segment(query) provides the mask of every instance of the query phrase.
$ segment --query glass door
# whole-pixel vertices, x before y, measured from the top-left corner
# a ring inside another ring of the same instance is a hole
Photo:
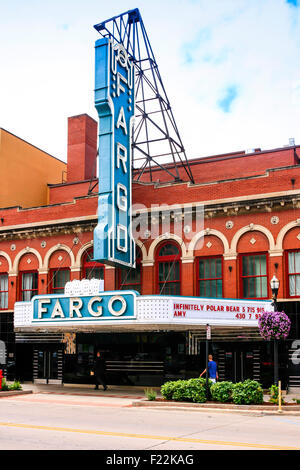
[[[40,349],[35,351],[35,366],[36,372],[35,383],[56,384],[62,384],[62,379],[60,371],[62,370],[61,363],[62,355],[58,349]]]
[[[247,379],[253,379],[253,365],[254,355],[252,351],[241,348],[236,348],[229,351],[225,351],[224,357],[225,367],[225,380],[236,382],[241,382]]]

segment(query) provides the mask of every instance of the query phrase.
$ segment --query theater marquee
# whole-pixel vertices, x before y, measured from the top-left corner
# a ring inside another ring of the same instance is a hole
[[[111,292],[98,292],[91,295],[43,295],[34,297],[30,302],[16,302],[15,307],[14,324],[16,331],[44,328],[51,330],[70,330],[75,328],[78,333],[88,325],[96,330],[118,327],[118,331],[126,326],[126,330],[139,331],[150,329],[179,329],[200,328],[207,324],[224,327],[241,326],[257,328],[260,315],[264,311],[272,311],[273,309],[271,301],[262,301],[219,299],[208,299],[187,297],[159,296],[142,296],[134,291],[113,291]]]
[[[202,319],[210,323],[213,321],[229,321],[233,322],[238,321],[239,323],[243,322],[252,322],[257,323],[263,311],[272,309],[270,301],[259,301],[220,299],[214,299],[194,298],[192,299],[186,298],[173,300],[171,309],[174,319],[200,320]]]

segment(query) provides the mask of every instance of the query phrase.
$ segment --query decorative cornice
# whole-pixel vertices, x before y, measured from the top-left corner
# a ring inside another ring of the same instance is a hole
[[[54,221],[53,223],[48,221],[37,225],[26,225],[6,227],[0,227],[0,241],[9,240],[20,240],[38,238],[44,238],[58,235],[76,235],[85,232],[92,232],[97,224],[96,215],[93,221],[94,217],[84,218],[82,220],[74,219]]]

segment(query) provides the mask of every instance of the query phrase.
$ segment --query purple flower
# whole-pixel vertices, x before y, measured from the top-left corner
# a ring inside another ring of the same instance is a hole
[[[267,340],[274,339],[286,339],[289,334],[291,325],[291,321],[287,315],[283,312],[263,312],[258,322],[259,330],[260,334],[263,338]]]

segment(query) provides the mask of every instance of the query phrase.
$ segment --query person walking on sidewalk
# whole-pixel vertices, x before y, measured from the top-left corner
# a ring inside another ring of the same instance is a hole
[[[210,355],[208,357],[208,369],[209,379],[215,384],[218,379],[217,365],[215,361],[213,361],[213,357],[214,356]],[[201,378],[202,376],[202,375],[206,373],[206,368],[200,375]]]
[[[101,353],[98,350],[94,365],[95,388],[95,390],[99,388],[99,384],[102,384],[104,391],[107,390],[106,380],[105,367],[105,362]]]

